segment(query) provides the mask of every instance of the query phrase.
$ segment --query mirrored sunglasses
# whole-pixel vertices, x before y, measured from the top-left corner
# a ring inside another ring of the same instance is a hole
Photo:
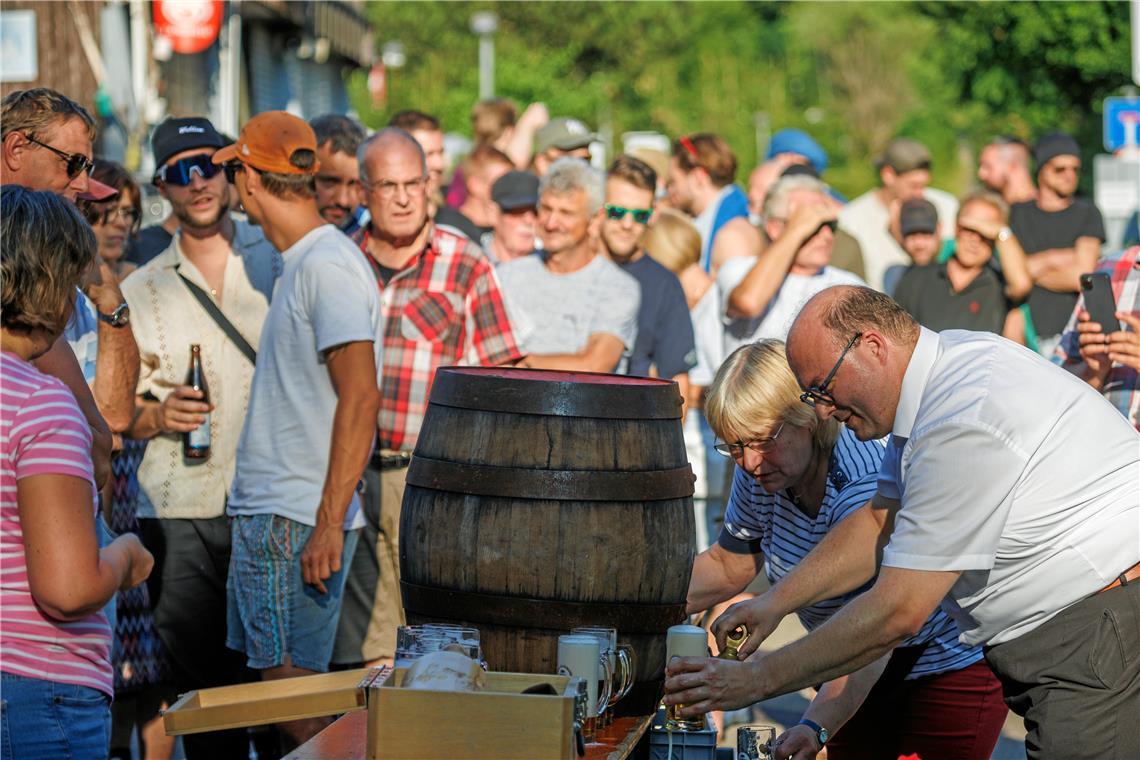
[[[611,204],[605,204],[604,207],[607,218],[611,220],[620,221],[628,214],[632,214],[634,222],[638,224],[647,224],[652,215],[652,209],[631,209]]]
[[[209,180],[218,174],[222,170],[220,166],[212,162],[212,156],[202,154],[185,158],[175,162],[161,167],[155,175],[156,180],[172,186],[186,186],[190,184],[196,172],[203,180]]]

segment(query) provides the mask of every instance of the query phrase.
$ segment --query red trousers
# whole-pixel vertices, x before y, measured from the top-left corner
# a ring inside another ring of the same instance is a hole
[[[1007,714],[1007,708],[1003,701],[1001,683],[984,660],[960,670],[909,680],[901,679],[906,670],[886,670],[861,707],[827,744],[828,760],[889,760],[917,756],[918,760],[989,760],[998,739]]]

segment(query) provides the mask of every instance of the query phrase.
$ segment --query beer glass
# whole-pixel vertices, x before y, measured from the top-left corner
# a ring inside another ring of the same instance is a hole
[[[593,626],[584,626],[571,629],[572,634],[594,635],[601,641],[610,663],[612,676],[611,693],[608,708],[599,721],[603,727],[613,723],[613,706],[626,695],[633,682],[632,663],[632,648],[627,646],[623,648],[617,644],[617,630],[611,627]]]
[[[483,669],[487,671],[487,663],[483,660],[480,642],[480,635],[478,629],[449,624],[425,624],[419,628],[425,631],[442,635],[448,642],[448,647],[458,647],[465,655],[479,663]]]
[[[559,635],[558,644],[557,673],[561,675],[582,677],[587,681],[588,701],[587,717],[582,730],[582,735],[586,741],[592,741],[595,737],[598,724],[598,716],[604,714],[610,698],[612,678],[612,671],[601,641],[596,636],[580,634]]]
[[[737,732],[736,747],[736,760],[773,760],[772,744],[776,735],[776,728],[769,725],[753,724],[739,727]]]
[[[666,666],[675,657],[709,657],[707,633],[703,628],[691,625],[677,625],[669,628],[667,634],[667,645]],[[683,717],[679,713],[684,705],[678,704],[667,705],[666,716],[666,730],[693,731],[704,730],[706,723],[705,716]]]

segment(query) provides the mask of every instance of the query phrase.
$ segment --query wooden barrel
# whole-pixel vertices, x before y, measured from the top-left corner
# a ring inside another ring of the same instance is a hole
[[[613,626],[636,653],[636,685],[616,709],[618,716],[653,713],[662,693],[666,629],[685,619],[685,601],[694,555],[693,477],[687,460],[680,421],[681,399],[673,382],[624,376],[497,368],[441,368],[436,374],[426,414],[408,473],[400,526],[400,560],[403,601],[409,624],[452,621],[480,629],[484,656],[492,670],[554,674],[558,636],[579,625]]]

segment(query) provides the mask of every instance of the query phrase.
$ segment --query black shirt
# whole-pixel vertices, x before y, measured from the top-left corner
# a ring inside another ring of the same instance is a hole
[[[954,292],[947,271],[947,265],[943,263],[911,267],[903,274],[895,290],[894,297],[922,326],[937,332],[948,329],[964,329],[1001,334],[1009,307],[1000,276],[989,266],[983,267],[978,275],[960,292]]]
[[[1079,237],[1093,237],[1104,243],[1106,236],[1102,216],[1096,206],[1082,199],[1076,199],[1065,210],[1050,212],[1042,211],[1033,200],[1011,206],[1010,226],[1027,255],[1031,256],[1044,250],[1072,248]],[[1046,337],[1056,335],[1062,332],[1075,307],[1079,295],[1075,292],[1058,292],[1035,285],[1027,299],[1035,328],[1039,336]]]
[[[638,259],[619,266],[639,282],[641,297],[637,319],[637,334],[629,362],[628,375],[648,376],[651,367],[656,367],[658,376],[667,380],[687,371],[696,365],[695,342],[691,319],[683,290],[677,276],[646,254]]]

